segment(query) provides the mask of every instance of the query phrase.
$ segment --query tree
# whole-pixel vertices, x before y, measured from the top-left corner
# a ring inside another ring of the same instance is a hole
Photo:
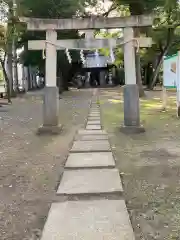
[[[6,83],[7,94],[8,102],[11,103],[11,99],[10,84],[10,80],[7,74],[5,67],[6,54],[7,40],[7,34],[6,27],[4,25],[0,25],[0,63],[2,67],[4,76]]]
[[[42,58],[42,53],[37,51],[30,52],[27,48],[27,43],[29,39],[45,39],[45,33],[39,32],[27,32],[27,31],[22,24],[18,22],[18,16],[36,17],[43,18],[62,18],[73,17],[84,12],[86,7],[90,5],[94,5],[98,2],[95,0],[87,0],[89,1],[81,0],[68,0],[64,1],[54,0],[40,0],[36,1],[28,0],[16,0],[17,6],[17,16],[13,16],[13,0],[0,0],[0,15],[6,23],[8,23],[7,31],[6,42],[4,50],[8,57],[9,73],[10,90],[12,91],[14,87],[13,85],[12,72],[12,46],[15,39],[16,47],[25,46],[25,51],[21,54],[21,59],[25,64],[38,65],[42,69],[44,68],[45,62]],[[64,69],[70,67],[68,62],[63,52],[58,53],[58,63],[60,67],[62,74],[64,81],[66,78],[66,72]],[[57,33],[60,39],[67,38],[80,38],[77,31],[62,31]],[[61,86],[67,85],[63,80],[63,84]],[[73,52],[72,54],[78,55]]]
[[[9,90],[11,94],[11,96],[16,94],[18,90],[18,86],[17,65],[17,57],[16,53],[17,45],[18,40],[20,31],[21,31],[21,27],[17,22],[17,18],[15,12],[16,12],[15,5],[16,0],[1,0],[0,5],[1,17],[2,15],[1,21],[3,25],[4,27],[5,25],[5,32],[4,47],[3,49],[5,53],[5,55],[8,61],[8,68]]]
[[[153,55],[151,54],[154,53],[154,59],[157,55],[157,59],[150,86],[151,90],[153,88],[157,81],[158,74],[163,60],[163,56],[171,52],[171,48],[177,46],[179,41],[179,37],[176,30],[179,25],[180,21],[180,5],[178,0],[153,0],[155,1],[147,0],[113,0],[118,4],[124,4],[129,6],[129,9],[132,15],[136,15],[153,12],[156,17],[155,27],[152,29],[148,29],[147,33],[152,37],[155,44],[153,45],[152,49],[148,49],[147,54]],[[143,28],[142,30],[139,34],[143,33]]]
[[[87,0],[89,1],[81,0],[68,0],[64,1],[54,0],[53,1],[49,0],[40,0],[36,1],[28,0],[21,0],[21,7],[26,10],[25,16],[29,17],[48,18],[70,18],[84,13],[87,6],[96,4],[96,0]],[[68,78],[67,73],[71,66],[68,62],[64,51],[59,51],[57,57],[58,66],[58,70],[57,74],[60,79],[61,75],[61,83],[58,83],[59,86],[64,89],[67,89],[67,82]],[[35,51],[30,52],[25,47],[25,53],[22,54],[21,59],[27,64],[35,64],[42,67],[46,63],[42,59],[42,53]],[[25,32],[21,38],[21,44],[27,46],[28,40],[32,40],[45,39],[45,32]],[[78,31],[71,30],[73,31],[58,31],[58,39],[65,39],[80,38]],[[77,53],[75,51],[71,52],[73,59],[76,57]],[[62,89],[59,90],[62,91]]]
[[[155,66],[150,86],[150,89],[153,89],[157,81],[159,72],[163,61],[163,57],[171,52],[174,47],[176,46],[176,51],[180,41],[180,35],[178,29],[180,25],[180,4],[178,0],[166,0],[165,5],[157,8],[156,12],[158,16],[157,23],[153,32],[152,31],[152,36],[155,41],[156,44],[157,62],[156,66]]]

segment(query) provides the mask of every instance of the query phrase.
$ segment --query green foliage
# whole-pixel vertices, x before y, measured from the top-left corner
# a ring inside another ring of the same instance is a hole
[[[180,4],[179,0],[121,0],[112,0],[112,2],[118,6],[125,6],[129,10],[132,15],[137,15],[141,14],[152,13],[155,15],[155,19],[153,28],[141,29],[140,35],[145,33],[149,35],[153,40],[153,44],[152,48],[146,49],[141,49],[140,53],[142,62],[146,65],[149,62],[153,62],[159,54],[163,54],[168,47],[168,54],[172,54],[177,52],[180,48]],[[122,60],[123,56],[117,54]],[[119,62],[121,60],[118,58]]]
[[[156,17],[153,28],[142,29],[141,34],[146,34],[152,37],[154,43],[151,49],[141,49],[140,54],[142,62],[145,66],[148,62],[153,62],[156,57],[164,52],[168,47],[168,54],[176,53],[180,48],[180,9],[179,0],[112,0],[113,6],[116,6],[117,10],[124,15],[134,14],[132,15],[144,14],[153,12]],[[56,0],[39,0],[35,1],[31,0],[17,0],[18,7],[17,10],[17,15],[20,16],[36,17],[41,18],[70,18],[79,15],[83,15],[86,7],[90,5],[94,6],[99,1],[95,0],[68,0],[64,1]],[[25,50],[21,56],[21,61],[27,64],[43,66],[45,61],[42,58],[42,51],[27,51],[27,44],[28,39],[45,39],[45,33],[39,32],[27,32],[23,25],[16,24],[16,41],[18,42],[18,46],[26,46]],[[59,39],[66,39],[79,38],[77,31],[61,31],[57,33]],[[0,36],[4,36],[6,41],[2,41],[0,37],[0,44],[1,48],[5,42],[12,37],[12,26],[10,23],[7,30],[0,28]],[[63,50],[58,53],[58,65],[64,70],[65,66],[68,66],[67,58]],[[116,61],[117,65],[123,65],[123,52],[121,47],[117,47],[115,51]],[[108,32],[100,33],[96,34],[101,35],[105,37],[120,37],[122,34],[121,30],[112,34]],[[79,59],[79,51],[72,51],[71,54],[74,61]],[[109,49],[101,49],[102,54],[109,55]],[[10,8],[12,8],[12,0],[4,0]],[[1,2],[0,5],[0,13],[3,8],[1,8]]]
[[[178,31],[178,27],[180,24],[180,5],[178,0],[166,0],[165,2],[164,0],[164,5],[157,8],[156,10],[156,14],[157,18],[156,17],[156,22],[153,29],[150,31],[150,35],[155,43],[152,48],[147,51],[147,54],[153,55],[150,53],[154,53],[155,56],[159,53],[163,54],[167,49],[167,54],[171,54],[175,53],[179,50],[180,42],[180,35]]]
[[[0,66],[0,82],[4,81],[4,77],[2,68]]]
[[[53,1],[49,0],[40,0],[36,1],[28,0],[19,0],[21,1],[21,5],[25,10],[26,8],[26,15],[31,17],[48,18],[62,18],[71,17],[77,13],[77,11],[83,11],[84,13],[84,8],[89,5],[93,5],[97,3],[97,1],[95,0],[87,0],[89,1],[81,0],[68,0],[64,1],[54,0]]]
[[[28,0],[18,0],[20,12],[23,12],[23,16],[31,17],[44,18],[70,18],[74,16],[80,12],[84,12],[86,6],[96,4],[96,0],[87,0],[89,1],[81,0],[68,0],[64,1],[54,0],[53,1],[49,0],[40,0],[36,1]],[[27,65],[35,65],[42,66],[46,62],[42,58],[42,51],[28,51],[27,46],[24,52],[20,55],[21,62],[23,62]],[[27,45],[27,40],[40,40],[45,39],[45,32],[28,32],[21,29],[21,33],[18,40],[19,46]],[[79,38],[78,32],[73,30],[71,31],[58,31],[58,39],[68,39]],[[65,65],[61,63],[66,61],[66,65],[68,65],[67,59],[64,51],[58,53],[58,65]],[[74,60],[78,54],[73,52],[71,54]]]
[[[106,38],[118,38],[122,37],[122,31],[118,30],[113,32],[112,33],[108,31],[101,32],[97,32],[96,35],[96,36]],[[118,47],[114,50],[115,54],[115,62],[114,64],[118,66],[123,64],[123,52],[121,47],[117,46]],[[110,55],[110,49],[108,48],[102,48],[104,49],[100,49],[100,51],[103,55],[108,56]]]
[[[84,13],[86,7],[92,5],[92,6],[96,4],[98,0],[68,0],[64,1],[54,0],[40,0],[36,1],[28,0],[16,0],[17,6],[17,16],[22,16],[42,18],[70,18],[81,12]],[[4,11],[4,20],[6,14],[6,21],[7,19],[7,11],[5,12],[8,5],[10,11],[8,28],[6,30],[6,39],[3,39],[3,45],[6,41],[11,42],[12,36],[16,38],[17,46],[20,47],[25,46],[30,38],[32,40],[45,39],[45,33],[39,32],[27,32],[25,26],[21,24],[16,24],[16,28],[14,30],[12,24],[10,14],[12,17],[12,8],[13,0],[1,0],[0,5],[0,12]],[[42,61],[42,53],[34,51],[30,52],[26,48],[24,53],[22,53],[21,57],[21,61],[27,64],[37,64],[37,63],[41,64],[45,61]],[[64,39],[79,38],[77,31],[62,31],[58,33],[58,39]],[[2,31],[0,27],[0,38]],[[2,46],[2,40],[0,43]]]
[[[4,49],[6,36],[5,26],[1,25],[0,26],[0,49]]]
[[[166,0],[112,0],[118,5],[123,5],[128,6],[130,11],[132,15],[138,15],[143,14],[150,13],[158,7],[160,6],[164,6]],[[171,0],[173,1],[175,0]]]

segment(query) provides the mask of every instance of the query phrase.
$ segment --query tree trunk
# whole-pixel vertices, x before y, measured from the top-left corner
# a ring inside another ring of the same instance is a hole
[[[69,90],[68,87],[68,83],[69,73],[71,70],[69,64],[65,64],[65,68],[62,69],[61,67],[62,79],[62,85],[63,91],[68,91]],[[66,69],[66,71],[63,70]]]
[[[14,91],[13,78],[13,61],[12,57],[13,59],[12,52],[12,43],[9,43],[8,46],[7,61],[7,69],[8,73],[7,73],[9,81],[9,85],[10,95],[12,96],[14,95]]]
[[[18,78],[17,61],[17,55],[16,51],[15,40],[13,40],[12,47],[13,60],[12,65],[13,82],[13,86],[14,94],[15,96],[18,92],[19,88],[18,89],[19,85]]]
[[[147,77],[148,65],[146,66],[144,66],[144,84],[147,85]]]
[[[29,66],[27,67],[27,71],[28,75],[27,73],[28,77],[28,91],[31,90],[32,90],[32,86],[31,77],[31,67]]]
[[[60,68],[58,69],[57,80],[57,86],[59,90],[59,94],[62,94],[63,90],[63,78],[62,74],[60,70]]]
[[[5,78],[6,83],[6,87],[7,95],[8,103],[12,103],[11,98],[10,84],[9,80],[5,67],[5,60],[3,61],[0,57],[0,62],[2,67],[4,76]]]
[[[155,86],[158,79],[159,72],[162,64],[164,55],[166,55],[169,49],[170,45],[170,43],[159,56],[159,58],[157,64],[153,73],[152,79],[149,89],[152,90],[153,90],[154,86]]]
[[[152,69],[152,65],[151,67],[152,63],[148,63],[147,67],[146,68],[146,83],[147,87],[150,86],[150,81],[152,78],[153,73]]]
[[[37,81],[36,76],[36,67],[32,67],[32,83],[33,89],[36,89],[34,90],[38,89]]]
[[[64,91],[69,91],[68,84],[68,79],[66,79],[68,78],[64,79],[63,83],[63,87]]]
[[[175,28],[173,29],[174,28],[169,28],[167,34],[167,42],[165,47],[163,47],[165,48],[161,50],[161,53],[159,57],[159,60],[156,66],[155,70],[153,74],[153,77],[151,82],[150,89],[153,89],[157,81],[158,77],[162,62],[163,62],[163,56],[167,54],[169,50],[169,49],[171,46],[174,35]]]
[[[63,91],[68,91],[69,90],[68,85],[68,77],[67,76],[63,76],[62,83],[62,84]]]
[[[135,56],[136,62],[136,82],[139,88],[139,97],[144,97],[145,95],[145,94],[142,82],[141,68],[140,57],[140,56],[137,52]]]

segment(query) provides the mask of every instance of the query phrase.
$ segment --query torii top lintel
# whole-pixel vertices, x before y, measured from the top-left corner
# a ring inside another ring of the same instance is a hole
[[[151,15],[141,15],[139,16],[120,17],[106,18],[102,17],[84,18],[61,19],[49,19],[27,18],[20,18],[21,23],[22,22],[26,22],[28,30],[33,31],[43,31],[52,29],[55,30],[72,30],[72,29],[76,30],[97,29],[110,29],[117,28],[134,27],[138,27],[151,26],[153,23],[153,16]]]

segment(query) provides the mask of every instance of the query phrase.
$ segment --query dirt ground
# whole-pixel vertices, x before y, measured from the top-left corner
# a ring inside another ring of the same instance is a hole
[[[168,107],[167,112],[161,112],[161,92],[157,91],[153,92],[146,92],[146,98],[141,100],[141,120],[146,129],[146,133],[129,136],[120,133],[120,126],[123,121],[123,115],[122,92],[121,88],[101,90],[100,104],[101,103],[104,127],[108,130],[117,165],[121,174],[124,186],[124,193],[133,226],[137,240],[180,240],[180,149],[179,145],[180,141],[180,121],[176,116],[176,97],[174,92],[169,92],[168,103]]]
[[[39,97],[20,98],[13,101],[13,105],[0,107],[0,222],[0,240],[38,240],[44,225],[50,205],[55,198],[56,190],[64,164],[76,130],[84,126],[92,93],[92,90],[78,90],[65,93],[60,100],[60,119],[64,127],[62,134],[54,137],[46,136],[40,137],[35,135],[35,131],[42,121],[42,102]],[[137,240],[180,240],[180,150],[179,146],[180,132],[180,120],[176,118],[176,97],[174,92],[169,93],[168,107],[167,112],[161,112],[160,91],[147,92],[147,97],[141,100],[141,118],[146,130],[144,134],[128,136],[121,134],[119,128],[123,120],[122,92],[120,88],[100,90],[100,100],[104,126],[108,131],[114,154],[124,185],[124,194]]]
[[[50,205],[55,197],[56,190],[60,176],[63,171],[63,167],[76,130],[84,126],[85,119],[88,113],[88,108],[93,90],[75,90],[64,93],[60,102],[60,121],[64,126],[62,134],[58,136],[36,136],[35,132],[42,121],[42,100],[39,96],[15,99],[12,106],[4,106],[0,108],[0,240],[38,240],[44,225],[49,209]]]

